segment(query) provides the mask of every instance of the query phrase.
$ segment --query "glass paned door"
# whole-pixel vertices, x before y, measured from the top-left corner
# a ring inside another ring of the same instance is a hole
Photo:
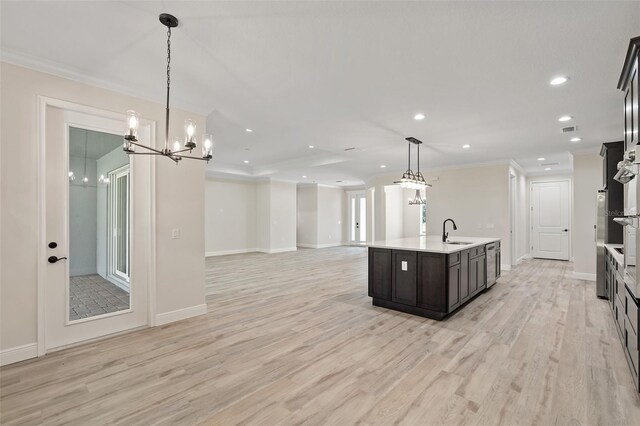
[[[362,193],[353,193],[349,195],[349,215],[350,221],[349,225],[350,243],[353,244],[364,244],[366,241],[366,229],[367,225],[366,216],[366,196],[364,192]]]

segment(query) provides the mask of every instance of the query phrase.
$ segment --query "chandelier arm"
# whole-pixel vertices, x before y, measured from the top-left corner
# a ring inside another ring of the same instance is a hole
[[[137,146],[154,152],[155,153],[161,154],[164,155],[163,151],[155,149],[156,148],[149,147],[136,142],[130,141],[129,141],[131,144]]]
[[[207,162],[211,160],[212,156],[211,158],[206,157],[202,157],[188,156],[184,155],[186,156],[180,156],[183,158],[193,159],[198,160],[207,161]]]

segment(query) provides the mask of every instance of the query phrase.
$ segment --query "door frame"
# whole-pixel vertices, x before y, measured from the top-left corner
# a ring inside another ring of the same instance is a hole
[[[532,200],[532,196],[533,184],[540,183],[567,182],[569,187],[568,192],[568,198],[567,202],[568,204],[569,226],[569,234],[568,247],[569,245],[568,261],[573,262],[573,186],[573,182],[571,177],[565,176],[567,177],[554,177],[533,179],[529,181],[528,196],[529,236],[528,240],[529,248],[529,256],[533,259],[533,252],[532,247],[533,237],[532,233],[533,229]]]
[[[46,290],[45,281],[47,262],[46,213],[46,112],[48,107],[58,108],[67,112],[79,113],[106,119],[118,120],[124,123],[127,115],[59,99],[38,95],[37,100],[38,113],[37,118],[37,134],[36,147],[37,213],[38,217],[37,234],[37,296],[37,355],[42,356],[47,353],[46,342]],[[156,225],[156,166],[155,161],[150,161],[150,205],[149,220],[150,231],[146,249],[148,254],[147,265],[147,326],[155,326],[156,302],[156,237],[155,233]],[[155,146],[156,136],[156,121],[142,118],[140,122],[141,126],[148,127],[152,145]],[[85,342],[77,342],[71,346]],[[109,335],[96,337],[103,338]]]
[[[348,245],[353,246],[362,246],[366,245],[367,239],[367,231],[368,223],[364,230],[360,226],[359,229],[360,231],[358,237],[362,237],[362,232],[364,232],[365,241],[351,241],[351,228],[352,224],[351,221],[352,215],[351,200],[350,202],[352,196],[356,197],[360,196],[365,199],[365,208],[368,208],[367,203],[367,190],[353,190],[351,191],[347,191],[347,218],[348,228],[347,233],[348,241]],[[357,209],[359,209],[359,206],[356,202]],[[369,213],[365,212],[365,216]]]

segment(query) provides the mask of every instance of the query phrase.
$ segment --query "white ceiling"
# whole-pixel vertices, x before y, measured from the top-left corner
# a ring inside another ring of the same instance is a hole
[[[377,174],[406,169],[406,135],[424,140],[422,164],[426,169],[515,159],[533,173],[541,170],[537,157],[559,158],[555,171],[572,167],[569,152],[596,150],[602,142],[622,139],[622,97],[616,86],[629,39],[640,34],[640,2],[185,2],[5,2],[1,2],[1,44],[3,59],[94,83],[163,102],[165,78],[165,30],[157,20],[158,13],[170,12],[182,20],[172,37],[172,103],[207,114],[207,127],[217,140],[215,159],[208,167],[216,173],[263,177],[355,185]],[[573,115],[583,141],[572,144],[560,131],[558,116]],[[556,75],[569,75],[569,83],[555,88],[547,83]],[[427,115],[423,121],[412,120],[419,111]]]

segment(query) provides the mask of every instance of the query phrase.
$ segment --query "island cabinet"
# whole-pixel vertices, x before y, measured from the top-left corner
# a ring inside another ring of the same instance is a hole
[[[374,248],[369,248],[369,294],[373,299],[374,305],[435,319],[441,319],[457,309],[486,289],[487,278],[486,257],[486,245],[447,254],[430,252]]]

